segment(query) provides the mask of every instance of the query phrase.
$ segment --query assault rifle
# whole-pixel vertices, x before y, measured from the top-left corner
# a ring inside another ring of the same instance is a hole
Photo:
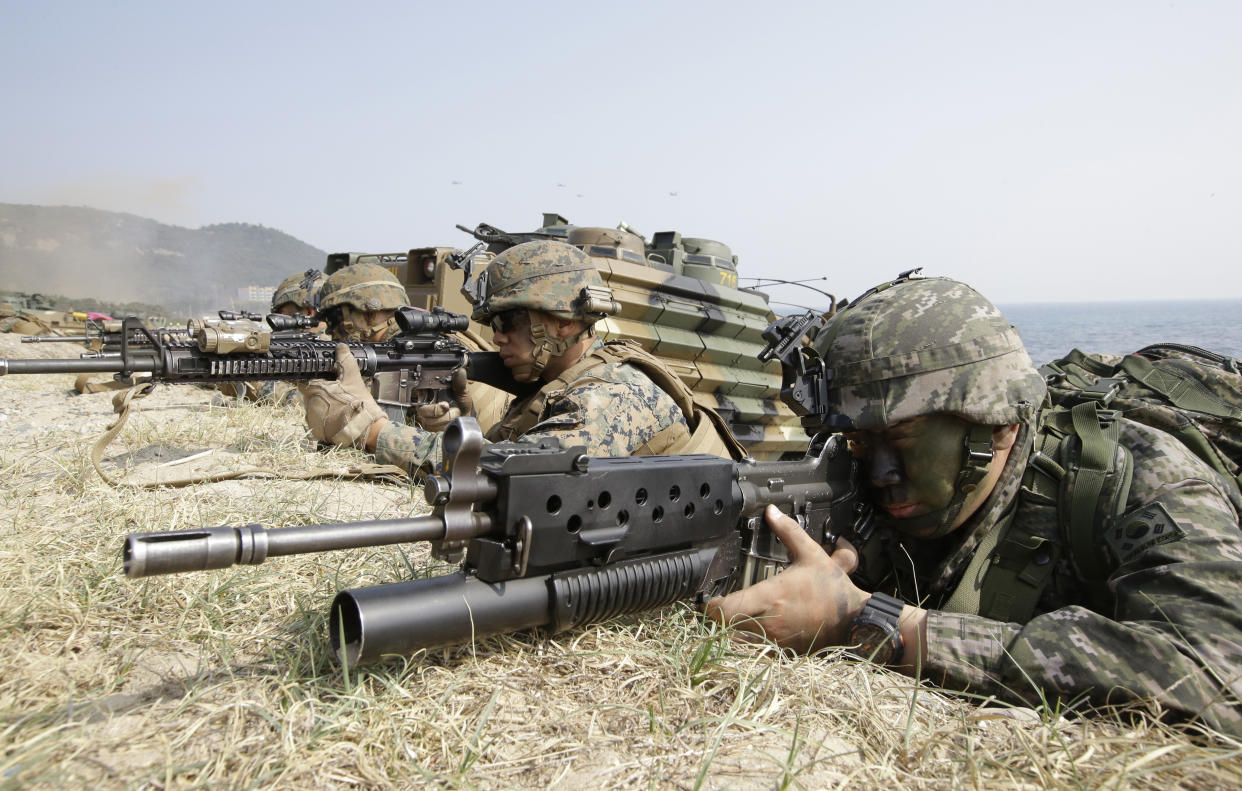
[[[457,573],[342,591],[331,604],[328,635],[337,658],[347,667],[421,649],[466,643],[477,637],[539,627],[557,631],[687,599],[702,600],[765,579],[787,563],[785,551],[763,520],[763,508],[771,502],[792,515],[819,543],[834,544],[837,534],[862,538],[870,531],[870,513],[858,495],[855,462],[839,434],[814,437],[803,460],[778,462],[734,461],[709,455],[590,458],[581,447],[562,450],[551,441],[487,444],[475,419],[462,417],[448,427],[443,440],[443,462],[425,484],[425,500],[434,507],[430,516],[270,529],[255,524],[129,535],[124,543],[124,571],[129,578],[260,563],[274,556],[422,541],[431,542],[433,557],[462,563]]]
[[[0,359],[0,374],[73,373],[113,373],[123,377],[146,372],[157,382],[186,383],[212,383],[263,380],[303,381],[315,378],[335,379],[336,343],[307,330],[314,318],[269,314],[264,325],[251,318],[190,321],[184,334],[151,330],[135,317],[126,318],[100,349],[75,359]],[[472,351],[450,334],[468,328],[468,317],[436,308],[429,312],[403,306],[394,314],[401,333],[385,341],[347,343],[364,377],[371,377],[373,396],[395,422],[404,422],[406,409],[416,404],[434,402],[450,390],[453,372],[465,366],[467,378],[511,391],[518,387],[496,353]]]

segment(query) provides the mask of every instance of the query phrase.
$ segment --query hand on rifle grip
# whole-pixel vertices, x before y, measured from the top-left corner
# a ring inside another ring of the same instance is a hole
[[[430,432],[441,432],[454,420],[463,415],[474,416],[474,401],[468,390],[468,381],[464,367],[454,372],[451,384],[454,396],[454,403],[443,401],[416,407],[415,414],[419,427]]]

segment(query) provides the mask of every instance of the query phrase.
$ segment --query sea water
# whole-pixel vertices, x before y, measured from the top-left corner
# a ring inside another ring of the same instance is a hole
[[[1090,353],[1126,354],[1156,342],[1174,342],[1196,346],[1242,359],[1242,299],[1183,301],[1032,303],[997,304],[1007,319],[1018,328],[1032,360],[1038,365],[1057,359],[1074,348]]]

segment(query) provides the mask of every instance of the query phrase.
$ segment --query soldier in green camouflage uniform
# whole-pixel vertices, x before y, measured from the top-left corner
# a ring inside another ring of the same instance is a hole
[[[583,445],[596,456],[621,456],[694,451],[729,456],[741,451],[720,417],[697,402],[692,392],[657,360],[630,341],[604,343],[594,334],[594,323],[617,308],[594,266],[581,250],[560,242],[537,241],[520,244],[496,256],[477,282],[475,320],[491,324],[500,355],[518,383],[537,383],[536,391],[514,401],[501,421],[485,432],[489,441],[553,438],[564,447]],[[303,387],[310,430],[321,441],[353,445],[375,451],[377,461],[417,470],[434,463],[440,455],[441,430],[470,406],[463,381],[456,383],[459,405],[432,404],[418,409],[418,425],[391,424],[363,387],[350,355],[337,355],[343,372],[337,382],[314,382]]]
[[[966,285],[948,279],[901,279],[854,302],[818,333],[813,346],[833,375],[828,384],[828,410],[843,420],[882,523],[874,538],[857,548],[842,540],[831,556],[779,513],[767,516],[796,561],[774,579],[708,604],[708,615],[805,652],[835,645],[863,645],[868,655],[949,689],[1020,702],[1115,704],[1153,700],[1161,713],[1242,735],[1242,534],[1232,486],[1170,434],[1120,418],[1120,441],[1102,476],[1089,483],[1082,432],[1067,445],[1068,457],[1053,459],[1039,451],[1056,409],[1044,401],[1045,385],[1008,322],[992,304]],[[1069,504],[1086,500],[1106,516],[1073,533]],[[1098,484],[1098,494],[1077,499],[1068,488]],[[874,582],[874,596],[856,585],[847,572]],[[1099,567],[1098,582],[1084,570]]]

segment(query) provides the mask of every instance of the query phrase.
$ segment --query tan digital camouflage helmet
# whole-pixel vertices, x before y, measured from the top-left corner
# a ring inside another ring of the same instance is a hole
[[[374,324],[367,316],[376,311],[394,311],[408,302],[407,293],[396,276],[386,268],[372,263],[358,263],[340,268],[327,278],[319,291],[318,306],[319,315],[328,325],[334,338],[338,340],[383,340],[397,333],[399,328],[392,314]]]
[[[327,277],[318,269],[309,269],[304,272],[294,274],[284,279],[274,291],[271,302],[272,309],[276,310],[289,302],[299,308],[314,307],[320,290]]]
[[[589,257],[580,249],[562,242],[539,240],[516,245],[495,256],[477,284],[475,306],[472,319],[487,324],[493,315],[517,308],[541,310],[564,319],[578,319],[590,325],[606,316],[619,312],[619,308]]]
[[[1025,422],[1033,416],[1044,398],[1046,386],[1027,353],[1017,331],[993,304],[966,284],[945,278],[910,278],[913,271],[868,292],[832,317],[816,337],[813,345],[831,373],[827,386],[827,411],[838,413],[853,430],[874,430],[930,413],[951,413],[974,423],[996,426]]]
[[[326,278],[319,292],[319,310],[324,311],[348,305],[359,311],[394,310],[408,302],[406,291],[396,276],[386,268],[370,263],[359,263],[341,268]]]

